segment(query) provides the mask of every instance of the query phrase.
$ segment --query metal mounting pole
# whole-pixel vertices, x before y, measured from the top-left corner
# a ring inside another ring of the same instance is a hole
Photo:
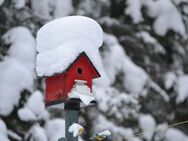
[[[64,107],[65,111],[65,138],[62,138],[57,141],[78,141],[78,137],[73,137],[73,134],[68,131],[70,126],[74,123],[78,123],[79,112],[80,108],[80,104],[81,103],[72,101],[70,102],[65,103],[65,109]]]

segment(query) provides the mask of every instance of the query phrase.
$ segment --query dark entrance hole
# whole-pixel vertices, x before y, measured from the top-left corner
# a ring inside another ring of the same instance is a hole
[[[78,74],[82,74],[82,69],[80,68],[78,68],[77,71]]]

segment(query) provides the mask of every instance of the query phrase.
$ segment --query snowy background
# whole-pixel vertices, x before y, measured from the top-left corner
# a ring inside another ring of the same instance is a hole
[[[181,121],[188,120],[188,14],[188,0],[0,0],[0,141],[57,141],[58,138],[64,136],[64,114],[62,110],[46,109],[44,105],[44,80],[37,78],[35,73],[36,57],[35,39],[37,30],[44,24],[53,19],[69,15],[84,15],[92,18],[99,22],[104,31],[104,43],[100,50],[104,71],[102,74],[103,78],[94,82],[93,90],[99,103],[95,106],[82,109],[80,117],[80,124],[85,128],[86,132],[79,140],[86,140],[95,133],[104,129],[111,129],[113,139],[120,141],[124,138],[129,138],[128,141],[188,141],[188,125],[182,125],[174,128],[164,129],[169,125]],[[143,132],[142,136],[134,136],[139,132]]]

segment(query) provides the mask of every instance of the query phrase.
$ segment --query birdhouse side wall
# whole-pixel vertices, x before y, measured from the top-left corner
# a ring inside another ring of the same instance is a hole
[[[65,74],[61,74],[57,75],[46,78],[46,102],[45,100],[46,105],[49,105],[50,103],[54,103],[62,100],[67,98],[67,95],[65,95],[65,81],[66,79],[65,76],[66,78]]]

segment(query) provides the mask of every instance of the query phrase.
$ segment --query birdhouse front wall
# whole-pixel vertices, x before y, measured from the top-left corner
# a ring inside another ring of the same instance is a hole
[[[68,98],[68,94],[71,90],[73,87],[75,83],[75,80],[83,80],[87,82],[86,86],[87,85],[92,91],[92,79],[96,78],[97,74],[98,75],[96,71],[91,62],[85,54],[83,54],[75,60],[64,73],[49,77],[46,80],[46,105],[52,105],[58,103],[65,102]]]
[[[68,94],[71,90],[74,84],[75,84],[75,80],[83,80],[87,82],[87,86],[91,89],[92,89],[92,69],[94,68],[91,68],[90,63],[87,58],[87,57],[83,55],[84,56],[82,56],[75,62],[74,63],[67,72],[66,74],[66,78],[65,93],[67,93]]]

